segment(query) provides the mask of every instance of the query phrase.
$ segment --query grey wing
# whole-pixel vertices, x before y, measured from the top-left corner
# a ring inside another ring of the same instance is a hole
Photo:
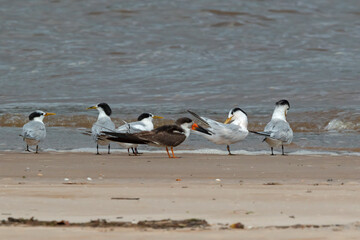
[[[248,129],[244,129],[237,125],[231,124],[226,124],[218,122],[212,120],[208,122],[210,126],[210,131],[212,132],[212,136],[204,136],[207,138],[211,141],[212,141],[218,144],[228,144],[237,142],[243,140],[247,137],[248,133]]]
[[[135,133],[143,131],[150,131],[153,129],[146,129],[146,126],[140,121],[135,122],[127,123],[119,127],[118,127],[116,131],[119,132]]]
[[[22,134],[23,138],[33,139],[39,141],[41,141],[45,139],[46,135],[46,129],[44,124],[40,122],[30,121],[32,122],[29,122],[23,126]]]
[[[214,129],[218,128],[222,128],[225,124],[218,122],[209,118],[203,117],[201,118],[208,124],[210,128],[214,128]]]
[[[224,131],[227,131],[227,127],[231,125],[229,124],[224,124],[211,119],[210,118],[202,117],[199,116],[199,120],[200,118],[202,122],[206,123],[209,127],[209,129],[206,129],[212,133],[216,133]]]
[[[220,131],[216,132],[220,137],[233,141],[237,140],[241,140],[245,139],[248,134],[248,130],[240,128],[239,126],[231,124],[223,124],[225,126],[221,126]],[[223,123],[219,123],[221,124]]]
[[[116,129],[116,132],[125,133],[131,133],[130,123],[125,123],[127,124],[124,124],[120,126]]]
[[[242,140],[245,139],[248,134],[248,130],[247,129],[243,129],[237,125],[231,124],[226,124],[219,122],[216,121],[209,118],[203,117],[196,115],[189,111],[192,114],[196,117],[201,119],[201,121],[207,124],[209,128],[207,129],[211,134],[212,135],[207,135],[197,131],[195,131],[195,133],[203,136],[209,140],[217,144],[228,144],[237,142]]]
[[[264,132],[270,133],[270,138],[271,138],[279,140],[283,142],[291,143],[293,138],[293,132],[288,122],[281,120],[271,120],[266,126],[264,130]]]
[[[243,132],[245,136],[248,134],[248,131],[240,128],[238,125],[231,124],[227,124],[221,123],[211,119],[203,117],[206,121],[210,127],[210,129],[209,130],[215,134],[221,134],[226,135],[223,137],[230,135],[234,135],[235,131],[238,135],[240,133],[238,132]]]
[[[209,126],[208,131],[213,135],[217,135],[217,137],[225,139],[231,139],[231,141],[234,136],[234,132],[239,132],[239,126],[234,125],[230,124],[226,124],[218,122],[209,118],[200,116],[193,112],[189,110],[188,111],[188,112],[205,124]],[[247,135],[249,131],[244,131],[244,139]],[[204,134],[197,132],[195,133],[199,134],[204,135]],[[236,138],[239,138],[239,134],[238,136],[237,134]],[[206,137],[209,138],[211,137]]]
[[[93,125],[92,130],[92,135],[95,140],[97,140],[98,136],[102,134],[100,133],[103,131],[114,131],[115,129],[115,124],[110,120],[112,119],[106,118],[100,118],[102,119],[98,119],[98,121]]]

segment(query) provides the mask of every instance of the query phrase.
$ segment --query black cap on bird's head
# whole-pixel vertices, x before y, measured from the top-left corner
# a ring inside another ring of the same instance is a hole
[[[29,115],[29,119],[30,121],[37,117],[39,117],[43,115],[45,115],[45,113],[41,111],[36,111],[34,112],[33,112]]]
[[[164,118],[160,116],[156,116],[150,113],[143,113],[138,117],[138,121],[142,121],[144,119],[150,118],[151,120],[154,119],[160,119]]]
[[[230,113],[232,116],[235,112],[240,111],[246,115],[247,117],[247,113],[240,108],[238,107],[234,108],[230,111]]]
[[[146,118],[153,117],[153,114],[149,113],[142,113],[138,118],[137,120],[140,121]]]
[[[227,124],[234,120],[234,119],[245,118],[247,122],[247,113],[245,111],[238,107],[236,107],[232,109],[229,112],[228,117],[224,123],[225,124]],[[240,113],[244,114],[245,115],[241,115]]]
[[[106,114],[106,115],[110,116],[112,113],[112,111],[110,107],[107,103],[99,103],[97,106],[102,108]]]
[[[175,124],[179,126],[185,123],[191,123],[193,122],[190,118],[186,117],[182,117],[182,118],[177,119],[175,123]]]
[[[38,117],[42,117],[42,119],[47,116],[52,115],[57,115],[54,113],[48,112],[44,112],[40,110],[35,110],[37,111],[33,112],[29,115],[29,120],[31,121]]]
[[[283,99],[284,100],[278,100],[280,101],[276,102],[276,106],[286,106],[287,104],[289,110],[290,108],[290,104],[287,100]]]

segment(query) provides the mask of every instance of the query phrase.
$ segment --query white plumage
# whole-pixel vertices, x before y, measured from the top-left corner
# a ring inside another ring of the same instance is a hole
[[[138,121],[134,122],[126,123],[122,125],[116,129],[116,132],[123,133],[136,133],[144,131],[150,131],[154,129],[153,120],[154,119],[160,119],[163,117],[157,116],[152,115],[154,114],[148,113],[143,113],[138,117]],[[127,149],[129,154],[129,149],[131,148],[133,152],[134,155],[140,154],[139,153],[137,149],[138,145],[139,144],[126,143],[118,142],[119,145]]]
[[[223,145],[221,144],[227,145],[227,149],[230,156],[231,154],[230,149],[230,145],[241,141],[245,139],[249,133],[247,129],[248,124],[248,120],[247,116],[245,112],[239,108],[234,108],[229,111],[228,118],[225,123],[221,123],[216,121],[209,118],[203,117],[196,114],[190,111],[187,111],[210,127],[206,129],[211,133],[211,135],[198,132],[196,133],[200,134],[210,141],[216,144]]]

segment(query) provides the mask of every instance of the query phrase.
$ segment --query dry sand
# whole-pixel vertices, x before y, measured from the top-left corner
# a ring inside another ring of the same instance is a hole
[[[211,226],[205,229],[189,229],[163,230],[128,228],[101,228],[4,226],[0,227],[0,239],[118,239],[217,239],[232,239],[241,237],[247,239],[360,239],[360,161],[360,157],[348,156],[339,156],[335,157],[315,155],[311,156],[233,156],[186,154],[177,154],[182,157],[178,159],[168,159],[166,154],[147,153],[138,157],[130,157],[124,154],[106,154],[98,156],[91,153],[13,153],[1,152],[0,157],[0,218],[35,218],[41,220],[66,220],[72,222],[84,222],[96,219],[105,219],[109,221],[130,221],[172,219],[176,220],[194,218],[205,219]],[[294,224],[341,225],[328,227],[300,229],[278,229],[271,226],[289,226]],[[239,221],[245,225],[245,230],[229,229],[228,225]],[[139,200],[118,200],[113,198],[139,198]]]

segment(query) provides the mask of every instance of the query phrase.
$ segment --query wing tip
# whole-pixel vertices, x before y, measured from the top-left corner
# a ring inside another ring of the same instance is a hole
[[[188,109],[187,111],[196,118],[200,121],[208,126],[210,125],[200,116],[194,112]]]
[[[270,133],[262,132],[260,132],[249,130],[250,133],[252,133],[263,136],[270,137]]]

